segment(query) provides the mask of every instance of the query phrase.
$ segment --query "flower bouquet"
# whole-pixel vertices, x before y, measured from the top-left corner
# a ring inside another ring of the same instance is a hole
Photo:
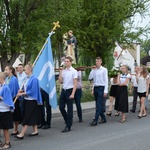
[[[114,67],[108,72],[108,76],[111,78],[115,77],[120,73],[122,72],[120,71],[119,67]]]

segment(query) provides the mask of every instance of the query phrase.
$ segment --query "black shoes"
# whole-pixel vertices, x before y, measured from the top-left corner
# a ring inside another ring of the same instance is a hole
[[[40,129],[45,125],[40,125],[42,124],[38,125],[38,127],[36,128]]]
[[[96,126],[97,125],[97,121],[93,120],[90,124],[92,126]]]
[[[101,124],[108,122],[105,120],[102,120],[98,123]]]
[[[23,140],[24,136],[20,137],[17,135],[14,136],[14,137],[21,140],[22,138]]]
[[[62,134],[63,133],[71,131],[71,128],[67,127],[66,126],[64,130],[62,130]]]
[[[37,133],[33,133],[29,134],[30,137],[35,136],[36,136],[38,135],[38,131]]]
[[[135,113],[135,110],[132,110],[131,108],[130,112]]]
[[[14,133],[13,131],[11,134],[11,135],[15,135],[19,134],[18,130],[17,132]]]
[[[111,116],[112,112],[110,111],[108,111],[106,115]]]
[[[43,130],[51,128],[50,125],[46,125],[42,126],[42,129],[45,129]]]
[[[78,122],[80,122],[80,123],[84,121],[81,119],[80,118]]]

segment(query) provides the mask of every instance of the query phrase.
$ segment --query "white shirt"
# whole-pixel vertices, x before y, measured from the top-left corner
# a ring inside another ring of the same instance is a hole
[[[1,98],[0,101],[0,112],[6,112],[10,111],[10,107],[5,104]],[[2,87],[4,86],[0,85],[0,89],[4,88]]]
[[[128,77],[130,79],[131,78],[130,74],[121,74],[120,77],[120,84],[123,84],[126,80]],[[127,85],[125,86],[128,86],[128,82]]]
[[[110,84],[113,85],[118,85],[118,83],[114,83],[114,78],[110,78]]]
[[[101,66],[102,67],[94,69],[90,72],[89,79],[90,80],[94,79],[93,80],[94,82],[94,86],[104,86],[105,88],[104,89],[104,93],[108,93],[108,71],[105,67]]]
[[[149,78],[148,74],[146,78],[138,76],[137,79],[138,77],[138,87],[137,92],[142,93],[146,92],[147,90],[147,79]]]
[[[77,89],[81,89],[82,87],[82,75],[81,71],[77,71],[78,75],[78,82]]]
[[[63,85],[63,89],[70,89],[74,87],[74,81],[73,80],[78,78],[77,71],[78,70],[76,70],[71,66],[69,69],[67,68],[62,71]]]
[[[19,87],[21,87],[26,78],[27,74],[26,76],[25,72],[22,72],[21,75],[18,71],[17,75]]]
[[[137,80],[136,81],[136,76],[134,75],[131,76],[131,81],[133,85],[133,87],[138,87]]]

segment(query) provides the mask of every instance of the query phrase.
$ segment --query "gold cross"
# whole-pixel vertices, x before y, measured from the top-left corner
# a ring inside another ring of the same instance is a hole
[[[54,27],[53,27],[52,31],[55,31],[57,27],[60,28],[59,21],[55,22],[53,22]]]

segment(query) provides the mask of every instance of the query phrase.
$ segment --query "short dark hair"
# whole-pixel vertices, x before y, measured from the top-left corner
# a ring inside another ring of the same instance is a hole
[[[102,60],[102,58],[98,56],[97,58],[96,56],[96,60]]]
[[[23,66],[23,64],[18,64],[18,66]]]
[[[66,56],[65,59],[69,59],[71,63],[73,60],[74,59],[70,56]]]

